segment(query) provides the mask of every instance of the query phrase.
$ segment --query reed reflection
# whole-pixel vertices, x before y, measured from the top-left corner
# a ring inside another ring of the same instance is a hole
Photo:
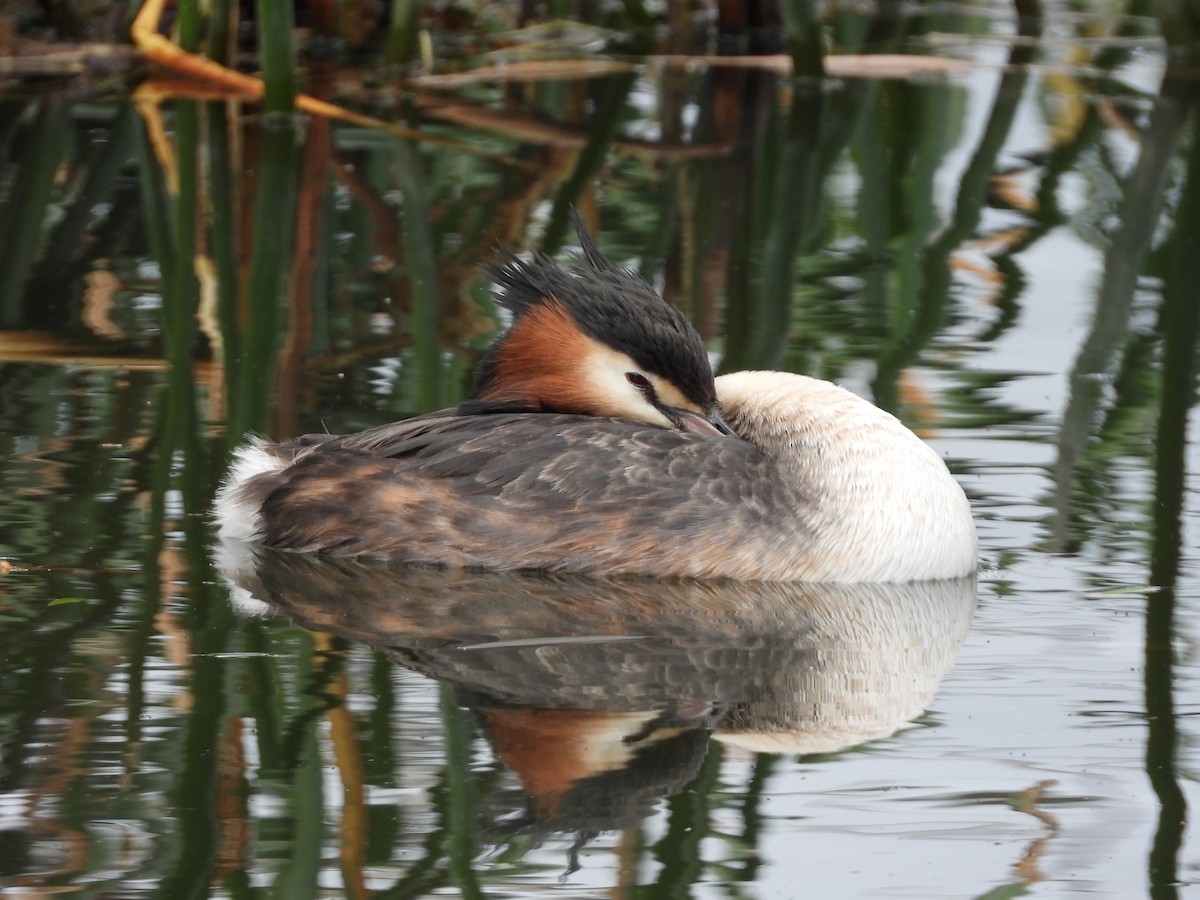
[[[655,802],[680,790],[697,772],[709,749],[709,738],[752,751],[801,754],[833,752],[896,733],[926,709],[967,631],[976,600],[973,580],[877,585],[837,585],[610,579],[445,570],[260,551],[224,546],[219,563],[235,604],[244,614],[284,614],[302,626],[380,649],[397,663],[451,686],[456,705],[471,710],[496,755],[519,778],[525,797],[519,810],[510,809],[503,830],[564,831],[585,834],[632,827],[652,812]]]

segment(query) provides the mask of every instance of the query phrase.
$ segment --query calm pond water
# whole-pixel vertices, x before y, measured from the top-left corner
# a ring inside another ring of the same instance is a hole
[[[1200,802],[1200,456],[1194,405],[1200,244],[1200,148],[1195,71],[1176,73],[1155,22],[1050,5],[1041,40],[1014,39],[1005,6],[983,4],[881,22],[834,14],[838,49],[918,52],[965,62],[951,70],[864,78],[851,60],[817,90],[764,69],[649,63],[591,79],[428,83],[401,94],[359,76],[321,84],[331,97],[383,118],[402,112],[441,142],[405,138],[370,126],[260,117],[252,107],[169,91],[126,98],[46,92],[0,97],[0,897],[133,897],[833,897],[1200,896],[1200,841],[1187,816]],[[207,511],[230,448],[245,432],[348,431],[455,402],[501,318],[477,269],[499,243],[569,258],[568,205],[579,206],[608,254],[638,270],[698,322],[721,369],[782,368],[836,380],[900,415],[942,454],[971,497],[983,543],[978,583],[839,588],[575,580],[403,569],[266,554],[256,559],[215,545]]]

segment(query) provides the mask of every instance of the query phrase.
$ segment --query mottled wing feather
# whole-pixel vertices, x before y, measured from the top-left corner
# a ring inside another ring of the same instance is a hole
[[[761,557],[764,536],[777,531],[781,548],[801,546],[798,521],[769,522],[762,511],[796,508],[804,499],[780,485],[772,464],[754,445],[736,439],[712,438],[595,417],[498,414],[484,417],[446,415],[423,417],[285,452],[296,457],[296,464],[272,476],[261,506],[265,543],[278,547],[492,568],[537,568],[561,571],[621,571],[700,576],[737,575],[740,569],[729,561],[741,555]],[[755,537],[755,549],[741,547],[747,534]]]

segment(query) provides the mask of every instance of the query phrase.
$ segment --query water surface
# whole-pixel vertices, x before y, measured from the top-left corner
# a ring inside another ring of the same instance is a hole
[[[653,64],[608,77],[519,85],[489,82],[406,94],[407,112],[450,146],[325,121],[260,119],[250,107],[170,95],[160,104],[50,93],[4,99],[0,189],[0,530],[0,757],[0,888],[10,896],[555,896],[835,897],[1192,896],[1200,859],[1187,811],[1197,805],[1198,617],[1195,260],[1200,248],[1200,151],[1194,81],[1176,73],[1151,22],[1051,9],[1041,42],[1014,41],[1002,7],[907,18],[883,46],[969,61],[952,73],[796,85],[769,71]],[[454,403],[501,318],[477,269],[499,242],[569,257],[568,205],[581,208],[606,252],[640,271],[698,323],[720,368],[777,367],[834,379],[897,414],[939,450],[970,496],[983,543],[978,584],[868,589],[613,583],[336,565],[269,555],[218,564],[207,510],[230,446],[248,429],[274,435],[353,429]],[[840,50],[862,50],[863,20],[835,15]],[[379,96],[350,94],[369,113],[384,114]]]

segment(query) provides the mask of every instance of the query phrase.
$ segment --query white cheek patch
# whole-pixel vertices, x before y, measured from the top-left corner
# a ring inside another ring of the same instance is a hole
[[[627,380],[626,373],[641,371],[627,355],[595,343],[582,363],[583,377],[594,400],[596,414],[613,416],[670,428],[674,425],[668,418],[650,403],[645,394]],[[653,385],[655,380],[646,375]]]

